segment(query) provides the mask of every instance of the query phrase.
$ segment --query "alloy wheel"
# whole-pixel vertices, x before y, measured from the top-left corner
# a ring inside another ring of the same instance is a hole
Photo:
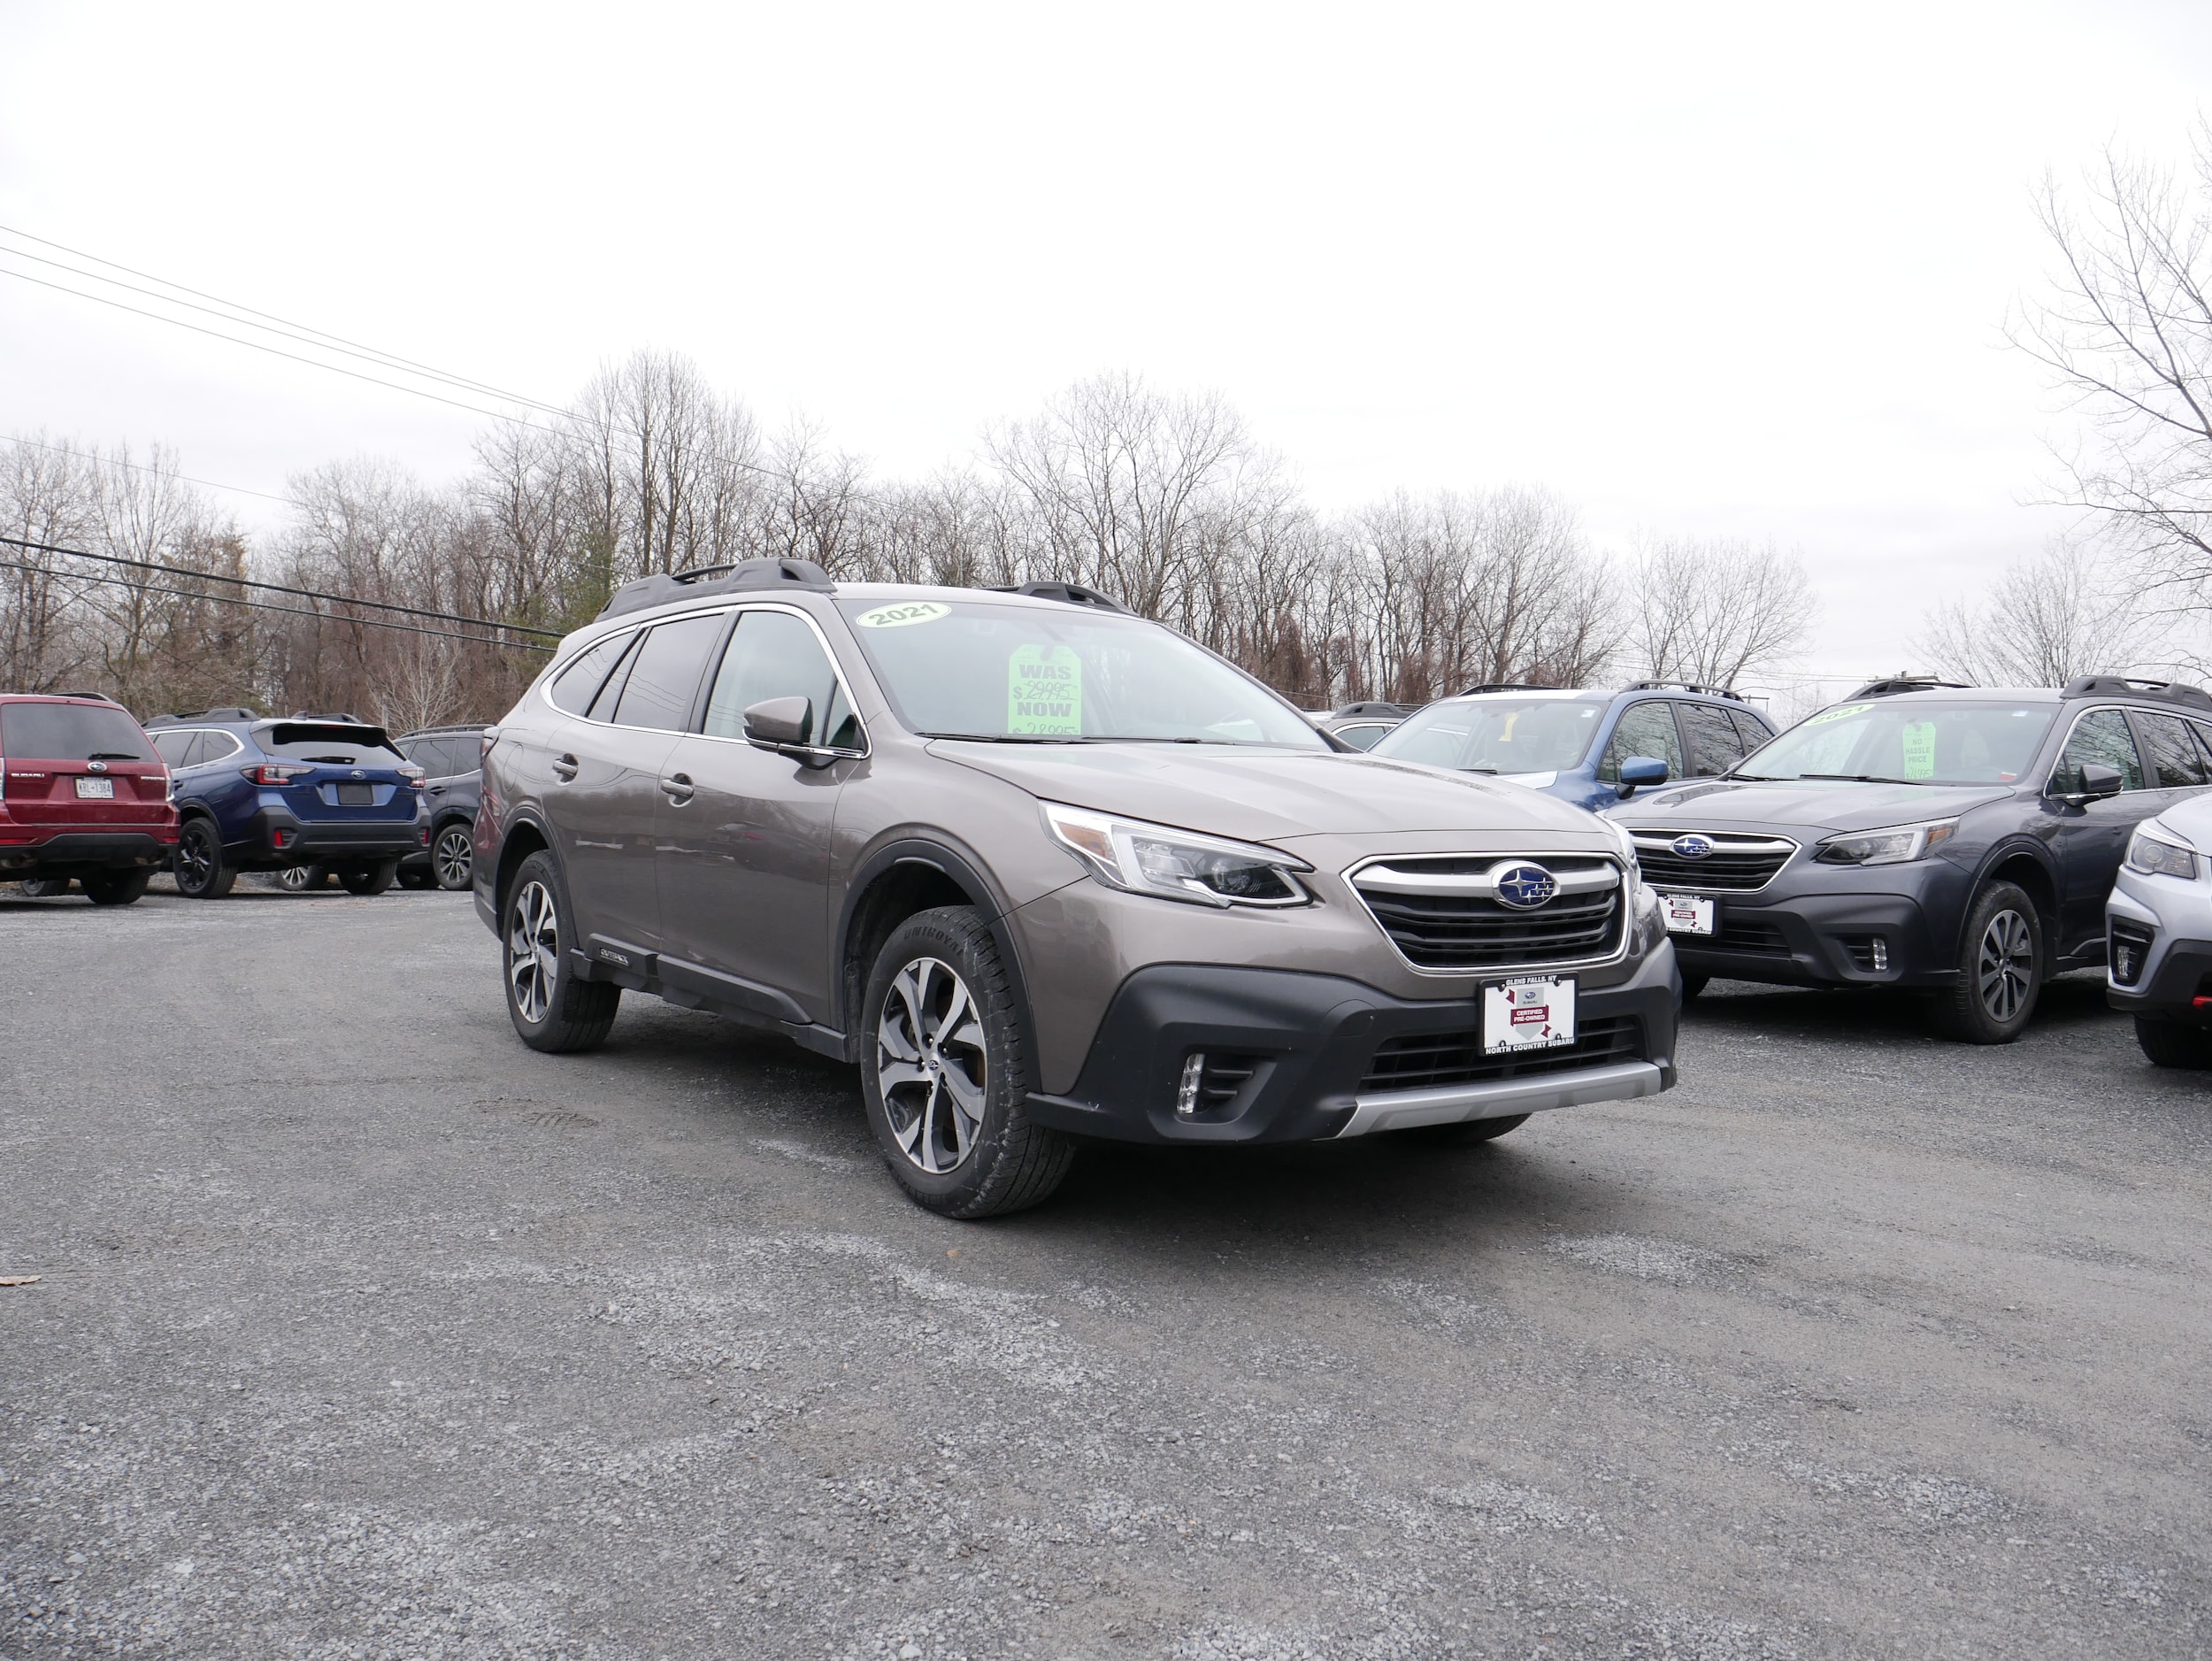
[[[2033,939],[2028,922],[2017,911],[2001,910],[1992,918],[1983,934],[1978,955],[1978,983],[1983,1006],[1992,1019],[2001,1023],[2012,1021],[2024,1006],[2032,984],[2034,964]]]
[[[516,1007],[526,1022],[542,1022],[550,1008],[555,988],[559,945],[557,912],[551,894],[542,882],[528,881],[517,895],[511,907],[506,951],[508,973]]]
[[[952,1171],[965,1162],[975,1148],[987,1104],[987,1057],[983,1027],[971,991],[956,971],[940,959],[926,957],[910,962],[894,977],[879,1024],[877,1071],[880,1096],[895,1139],[910,1163],[933,1176]]]
[[[184,830],[173,857],[176,874],[181,887],[196,889],[204,886],[212,875],[213,859],[207,843],[207,834],[196,822]]]
[[[456,825],[441,833],[433,851],[433,860],[441,885],[452,891],[470,886],[472,864],[472,834],[467,828]]]
[[[280,888],[291,892],[303,892],[319,885],[321,873],[319,867],[309,865],[296,865],[285,868],[277,873],[276,881]]]

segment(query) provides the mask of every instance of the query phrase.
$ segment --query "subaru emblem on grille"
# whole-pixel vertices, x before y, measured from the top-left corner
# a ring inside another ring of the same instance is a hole
[[[1714,850],[1714,842],[1704,835],[1691,834],[1676,838],[1670,845],[1671,851],[1678,857],[1688,859],[1701,859],[1709,856]]]
[[[1541,865],[1525,863],[1510,865],[1497,873],[1494,890],[1501,903],[1515,909],[1532,909],[1547,904],[1557,892],[1557,881],[1551,873]]]

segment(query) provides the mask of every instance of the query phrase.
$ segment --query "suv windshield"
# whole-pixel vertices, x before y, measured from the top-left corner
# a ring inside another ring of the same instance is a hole
[[[334,765],[388,766],[403,759],[381,729],[342,724],[316,725],[287,721],[264,730],[257,737],[262,752],[292,760],[321,762]]]
[[[1587,751],[1606,702],[1561,698],[1520,698],[1492,695],[1477,699],[1434,704],[1415,713],[1377,742],[1370,752],[1376,756],[1456,770],[1517,773],[1565,770],[1578,766]]]
[[[1818,712],[1752,754],[1732,776],[1748,779],[1788,780],[1829,778],[1937,784],[2014,784],[2028,771],[2055,712],[2051,706],[1921,702],[1850,703]]]
[[[81,761],[104,759],[151,762],[157,758],[134,719],[119,709],[81,704],[21,703],[0,707],[0,754],[27,759]]]
[[[1131,617],[1052,607],[970,602],[839,601],[876,675],[907,724],[923,735],[977,737],[1007,742],[1070,742],[1123,740],[1329,748],[1302,716],[1249,679],[1167,628]]]

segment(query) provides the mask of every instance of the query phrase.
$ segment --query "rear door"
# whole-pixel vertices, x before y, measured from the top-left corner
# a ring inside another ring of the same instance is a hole
[[[166,765],[135,721],[119,707],[59,702],[14,702],[0,706],[0,758],[5,762],[4,802],[10,814],[18,823],[88,831],[138,829],[165,822],[168,813]]]
[[[1729,711],[1714,705],[1684,700],[1674,705],[1683,728],[1689,777],[1701,779],[1717,776],[1739,762],[1746,751]]]
[[[2089,940],[2103,938],[2103,910],[2133,827],[2173,796],[2148,789],[2145,767],[2125,712],[2117,707],[2090,710],[2075,719],[2047,786],[2047,796],[2055,798],[2080,793],[2082,766],[2094,763],[2116,768],[2124,778],[2121,795],[2084,804],[2056,802],[2061,827],[2056,840],[2062,886],[2061,956],[2070,956]]]

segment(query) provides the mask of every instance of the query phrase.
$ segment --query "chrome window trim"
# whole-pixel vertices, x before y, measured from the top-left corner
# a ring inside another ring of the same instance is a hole
[[[1519,851],[1498,854],[1463,851],[1403,851],[1363,857],[1337,873],[1390,950],[1412,973],[1438,979],[1486,981],[1525,974],[1540,974],[1603,968],[1626,960],[1636,930],[1633,883],[1617,853],[1601,850],[1561,849],[1545,852]],[[1592,957],[1520,964],[1487,965],[1478,967],[1430,967],[1413,963],[1374,912],[1355,879],[1361,871],[1397,863],[1443,859],[1491,860],[1493,865],[1524,861],[1540,863],[1548,859],[1587,859],[1600,861],[1613,867],[1623,900],[1618,944],[1609,954]]]
[[[2107,711],[2121,713],[2131,743],[2137,750],[2137,764],[2145,781],[2131,790],[2124,785],[2121,795],[2151,790],[2150,778],[2132,724],[2126,718],[2134,706],[2116,705],[2085,706],[2076,713],[2052,754],[2052,759],[2038,793],[2041,797],[2055,800],[2067,800],[2072,794],[2054,789],[2057,772],[2075,730],[2085,719]]]
[[[234,734],[222,728],[202,729],[211,735],[222,737],[228,740],[232,747],[224,756],[211,757],[195,765],[216,765],[242,752],[245,746],[242,741]]]

